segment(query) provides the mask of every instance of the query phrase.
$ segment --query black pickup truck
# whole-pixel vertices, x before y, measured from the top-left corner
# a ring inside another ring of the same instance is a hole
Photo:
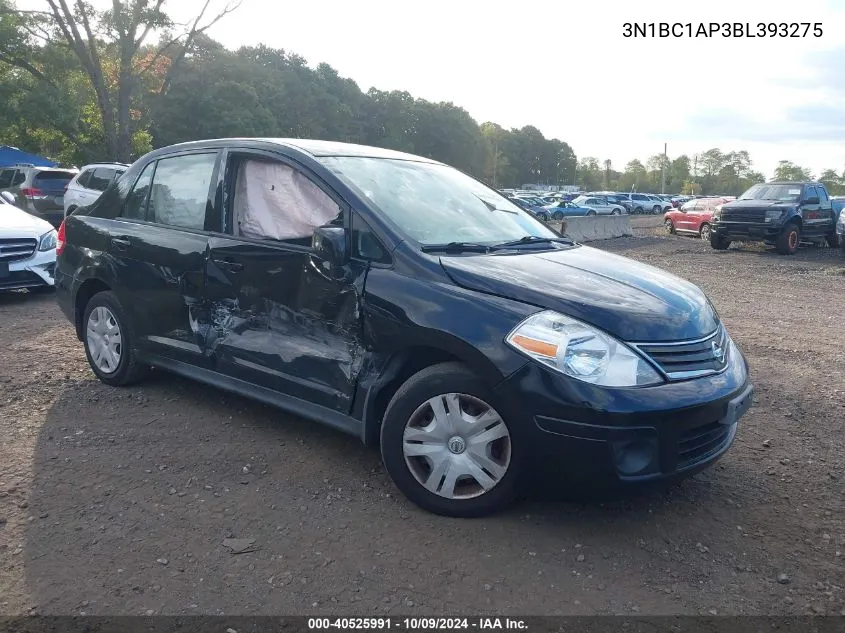
[[[716,208],[712,217],[710,242],[713,249],[726,250],[733,241],[761,241],[774,246],[779,254],[794,254],[801,241],[826,241],[832,246],[837,246],[836,217],[828,192],[823,184],[815,182],[775,182],[755,184],[737,199]]]

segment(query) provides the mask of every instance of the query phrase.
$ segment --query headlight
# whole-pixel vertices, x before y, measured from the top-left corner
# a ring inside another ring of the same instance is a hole
[[[57,245],[57,233],[55,230],[51,230],[51,231],[45,234],[40,237],[38,247],[38,251],[47,251],[55,249]]]
[[[765,211],[765,222],[772,222],[780,219],[783,215],[785,211],[784,209],[770,209]]]
[[[610,387],[627,387],[651,385],[663,382],[662,378],[650,364],[627,345],[589,325],[552,311],[544,311],[527,318],[508,335],[506,342],[515,349],[563,374],[588,383]]]

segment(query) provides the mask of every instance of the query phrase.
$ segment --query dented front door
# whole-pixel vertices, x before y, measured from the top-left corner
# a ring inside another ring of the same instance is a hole
[[[352,275],[341,280],[328,276],[312,257],[308,247],[248,238],[215,236],[210,239],[206,294],[208,333],[206,338],[208,353],[221,373],[342,412],[350,411],[353,391],[362,360],[360,302],[362,278]]]

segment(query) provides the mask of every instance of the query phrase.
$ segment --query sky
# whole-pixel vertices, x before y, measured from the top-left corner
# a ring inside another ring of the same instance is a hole
[[[826,168],[845,170],[845,0],[709,0],[697,3],[659,0],[484,0],[322,0],[318,2],[291,2],[287,0],[243,0],[241,7],[210,30],[209,35],[231,48],[260,43],[298,53],[315,66],[323,61],[355,81],[361,89],[402,90],[431,101],[449,101],[467,110],[478,122],[493,121],[507,128],[534,125],[546,136],[569,142],[578,157],[608,158],[619,171],[632,157],[644,161],[667,145],[670,158],[684,153],[691,155],[717,146],[724,151],[748,149],[756,168],[770,178],[779,159],[790,160],[817,173]],[[751,23],[811,22],[808,38],[624,37],[624,25],[629,22],[682,24]],[[167,7],[175,19],[186,19],[205,0],[169,0]],[[20,8],[46,5],[45,0],[19,0]],[[821,37],[812,37],[815,23],[820,23]],[[219,8],[227,0],[212,0]]]

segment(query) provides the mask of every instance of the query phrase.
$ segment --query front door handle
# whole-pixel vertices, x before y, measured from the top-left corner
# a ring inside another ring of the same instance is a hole
[[[130,240],[123,238],[111,238],[111,244],[118,250],[124,250],[128,249],[131,245]]]
[[[239,272],[244,269],[244,265],[241,263],[229,260],[224,260],[214,259],[213,261],[219,266],[224,269],[234,272]]]

